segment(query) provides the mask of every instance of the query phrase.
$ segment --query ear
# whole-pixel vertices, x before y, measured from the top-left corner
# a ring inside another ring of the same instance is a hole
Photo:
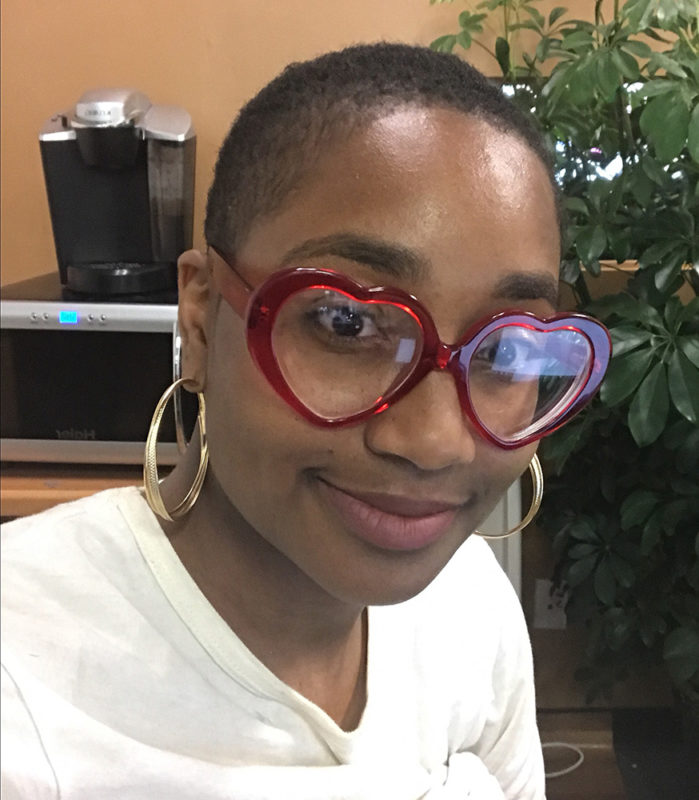
[[[196,385],[198,391],[203,390],[206,382],[206,370],[208,343],[207,326],[209,299],[209,269],[207,256],[199,251],[193,249],[185,252],[178,258],[178,288],[179,298],[178,321],[182,345],[182,377],[190,378]]]

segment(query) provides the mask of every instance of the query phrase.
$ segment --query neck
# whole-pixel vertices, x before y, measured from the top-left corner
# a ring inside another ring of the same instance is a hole
[[[176,553],[212,606],[256,657],[279,678],[325,710],[339,724],[347,728],[356,724],[364,704],[364,677],[366,646],[365,610],[359,605],[345,603],[328,593],[250,526],[230,502],[210,469],[201,494],[191,512],[184,520],[164,526]],[[179,494],[180,471],[178,467],[162,486],[167,507]]]

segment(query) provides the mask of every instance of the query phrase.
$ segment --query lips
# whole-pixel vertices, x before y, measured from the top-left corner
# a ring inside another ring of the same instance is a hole
[[[352,534],[374,546],[387,550],[404,551],[418,550],[428,546],[442,537],[450,527],[462,506],[460,505],[425,499],[415,499],[404,496],[375,493],[349,493],[320,479],[321,490],[334,510]]]

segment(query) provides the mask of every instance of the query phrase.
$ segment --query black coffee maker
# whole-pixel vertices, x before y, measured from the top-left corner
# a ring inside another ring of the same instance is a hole
[[[51,117],[40,132],[39,138],[61,283],[68,293],[99,298],[164,294],[176,292],[176,261],[180,253],[192,246],[194,176],[196,140],[190,115],[180,107],[152,105],[143,92],[127,89],[97,89],[86,92],[71,111]]]

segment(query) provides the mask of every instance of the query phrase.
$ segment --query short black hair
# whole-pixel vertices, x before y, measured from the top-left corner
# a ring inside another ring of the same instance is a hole
[[[256,219],[277,210],[313,163],[321,148],[392,109],[406,104],[453,109],[486,120],[524,140],[545,165],[557,198],[552,159],[543,138],[527,116],[511,103],[494,83],[455,55],[436,52],[424,47],[387,42],[353,46],[301,63],[292,63],[242,108],[220,148],[207,203],[205,237],[208,243],[234,256]]]

